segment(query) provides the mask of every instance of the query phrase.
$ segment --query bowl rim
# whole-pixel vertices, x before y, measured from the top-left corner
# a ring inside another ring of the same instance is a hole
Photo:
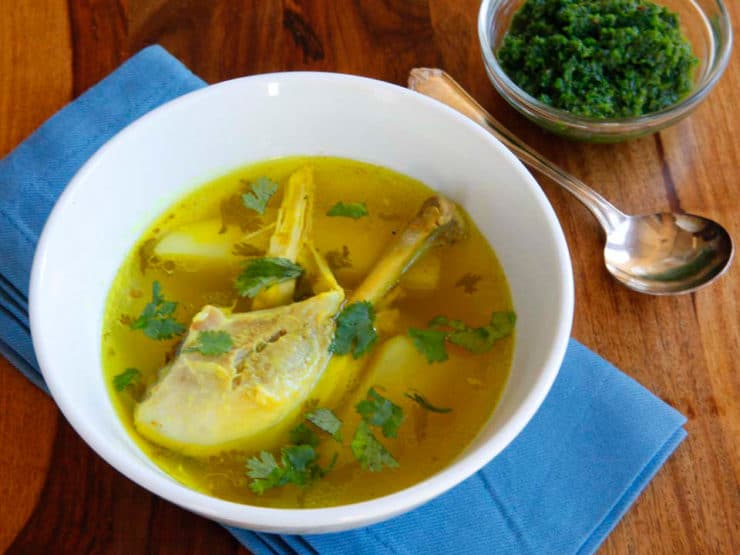
[[[207,86],[169,101],[132,122],[107,141],[77,172],[54,205],[39,239],[33,262],[29,291],[29,309],[32,339],[39,365],[53,398],[70,424],[89,446],[119,472],[156,495],[182,507],[219,522],[270,532],[317,533],[344,530],[381,521],[410,510],[452,488],[479,470],[505,448],[521,431],[534,415],[547,395],[559,371],[569,341],[574,309],[574,291],[572,267],[562,228],[546,196],[526,168],[506,147],[482,128],[456,111],[432,99],[397,85],[365,77],[328,72],[278,72],[238,78]],[[239,87],[242,82],[298,80],[319,80],[328,84],[350,82],[367,94],[382,93],[409,98],[440,112],[479,135],[480,139],[502,152],[532,186],[535,199],[554,234],[562,286],[559,292],[558,323],[541,373],[520,405],[496,435],[465,454],[437,473],[422,481],[392,494],[356,503],[323,508],[298,509],[270,508],[231,502],[198,492],[144,465],[130,465],[127,457],[119,454],[114,444],[93,426],[77,416],[72,399],[66,395],[64,380],[53,371],[54,363],[47,355],[47,340],[40,332],[45,264],[51,238],[77,188],[105,156],[129,136],[174,108],[187,103],[199,102],[229,87]]]
[[[506,100],[529,116],[539,119],[552,120],[553,125],[559,124],[571,129],[598,134],[614,136],[650,128],[665,126],[689,113],[699,105],[719,80],[729,63],[733,40],[733,30],[728,11],[722,0],[714,0],[721,16],[718,20],[718,25],[723,32],[726,40],[718,43],[713,54],[713,62],[706,77],[696,88],[677,102],[661,110],[629,118],[593,118],[574,114],[568,111],[550,106],[536,99],[517,85],[506,73],[498,62],[491,43],[491,22],[488,18],[488,12],[492,6],[503,4],[509,0],[482,0],[478,13],[477,23],[479,43],[485,67],[494,85]],[[717,42],[717,38],[710,27],[713,42]]]

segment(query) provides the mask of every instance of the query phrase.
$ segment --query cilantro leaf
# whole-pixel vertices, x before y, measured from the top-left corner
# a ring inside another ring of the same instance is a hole
[[[319,443],[319,439],[317,434],[304,423],[301,423],[290,431],[290,442],[297,445],[309,445],[315,448]]]
[[[372,386],[368,391],[367,395],[367,399],[360,401],[355,407],[356,411],[363,417],[363,420],[369,424],[381,427],[384,437],[393,438],[397,437],[397,432],[400,425],[404,419],[403,409],[389,400],[378,394]]]
[[[373,435],[365,421],[361,421],[356,430],[351,443],[351,448],[355,457],[360,463],[362,468],[375,472],[381,471],[384,466],[390,468],[396,468],[400,465],[378,440]]]
[[[268,202],[277,190],[278,184],[265,177],[259,177],[251,186],[251,191],[242,195],[242,203],[248,208],[254,210],[260,214],[264,214]]]
[[[424,355],[429,363],[447,361],[448,355],[445,346],[445,341],[447,336],[446,332],[440,330],[432,329],[422,330],[424,329],[409,328],[408,333],[418,351]]]
[[[131,385],[137,382],[141,376],[141,372],[135,368],[127,368],[122,372],[113,377],[113,381],[114,389],[119,392],[123,391]]]
[[[409,328],[409,333],[417,350],[427,357],[428,362],[443,361],[447,359],[447,354],[445,346],[446,340],[476,354],[486,353],[491,349],[496,341],[509,335],[513,332],[516,319],[515,312],[494,312],[488,325],[475,328],[468,326],[460,320],[451,320],[444,316],[437,316],[429,322],[430,329],[424,330]]]
[[[516,321],[516,314],[511,311],[502,311],[498,312],[494,312],[489,324],[489,328],[491,328],[491,333],[498,339],[506,337],[513,333]]]
[[[322,477],[334,467],[336,456],[325,470],[316,463],[318,456],[313,446],[306,444],[292,445],[281,448],[280,464],[271,453],[263,451],[256,457],[251,457],[246,461],[247,474],[251,479],[249,486],[256,494],[261,494],[269,489],[289,484],[304,486],[308,485],[314,480]]]
[[[369,214],[366,204],[363,202],[350,202],[346,203],[342,202],[338,202],[327,211],[327,216],[334,217],[348,217],[354,219],[358,219]]]
[[[424,409],[432,412],[441,413],[448,413],[453,410],[450,408],[443,408],[437,407],[428,402],[420,393],[414,392],[409,393],[407,392],[405,396],[420,405]]]
[[[276,284],[294,279],[298,277],[303,273],[303,269],[298,265],[285,258],[274,258],[266,257],[254,259],[245,263],[244,270],[237,278],[236,283],[236,288],[241,296],[255,297],[261,290]]]
[[[199,333],[197,338],[193,345],[184,351],[189,352],[197,351],[206,356],[215,356],[224,354],[230,351],[234,345],[231,337],[228,332],[221,330],[207,330]]]
[[[175,336],[180,335],[185,331],[185,326],[176,321],[172,318],[166,318],[160,319],[157,318],[150,320],[141,328],[149,338],[159,340],[170,339]],[[140,329],[135,327],[132,329]]]
[[[470,352],[477,354],[485,353],[491,349],[495,340],[487,327],[481,327],[477,328],[471,328],[461,331],[453,332],[449,334],[447,339],[452,343],[464,348]]]
[[[158,340],[169,339],[175,336],[183,333],[186,329],[184,325],[176,321],[172,315],[176,309],[178,303],[164,300],[159,282],[155,280],[152,286],[152,301],[146,305],[140,316],[130,325],[131,329],[138,330],[142,330],[147,337]]]
[[[262,494],[266,490],[279,485],[282,477],[282,470],[272,454],[263,450],[258,457],[252,457],[247,460],[247,475],[252,479],[249,485],[250,489],[258,494]]]
[[[340,442],[342,441],[341,430],[342,421],[329,409],[323,408],[318,408],[304,415],[306,419],[317,427],[331,435],[336,441]]]
[[[322,477],[321,469],[315,462],[318,456],[313,446],[309,445],[293,445],[281,448],[281,460],[284,470],[282,480],[285,483],[289,483],[301,486],[308,485],[311,481],[317,477]]]
[[[336,319],[336,326],[335,335],[330,347],[331,352],[342,355],[352,352],[353,358],[357,359],[367,352],[377,339],[377,334],[374,327],[375,314],[372,304],[365,301],[353,303],[345,307]]]
[[[489,351],[497,340],[510,335],[513,331],[516,318],[514,312],[494,312],[489,325],[476,328],[468,328],[450,333],[448,339],[450,342],[460,346],[475,354],[480,354]]]

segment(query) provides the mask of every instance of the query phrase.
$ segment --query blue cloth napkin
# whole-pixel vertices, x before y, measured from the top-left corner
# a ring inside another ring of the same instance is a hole
[[[229,528],[230,533],[256,554],[274,554],[479,553],[544,554],[593,553],[687,433],[682,428],[685,418],[626,375],[572,339],[560,373],[542,408],[518,438],[488,466],[454,489],[414,511],[381,524],[344,533],[304,536],[281,536]],[[162,48],[153,46],[140,52],[108,77],[55,115],[0,163],[0,352],[37,386],[45,389],[31,345],[27,313],[28,280],[36,241],[53,203],[76,171],[107,139],[133,120],[166,101],[205,85]]]
[[[685,418],[633,380],[576,341],[571,340],[561,371],[543,405],[522,433],[498,456],[478,473],[447,493],[408,514],[367,528],[335,534],[303,536],[279,536],[235,529],[229,531],[256,553],[291,553],[372,554],[379,553],[414,554],[566,554],[593,553],[687,433],[681,428]]]

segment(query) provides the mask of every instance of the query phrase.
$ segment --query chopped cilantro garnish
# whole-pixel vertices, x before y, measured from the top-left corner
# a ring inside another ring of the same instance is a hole
[[[381,427],[384,437],[393,438],[397,437],[397,432],[400,425],[404,419],[403,409],[389,400],[377,393],[374,388],[369,388],[367,395],[367,399],[361,401],[355,406],[356,410],[362,417],[369,424]]]
[[[247,461],[247,475],[253,479],[250,483],[250,488],[256,493],[261,494],[267,489],[277,486],[280,481],[282,472],[274,456],[270,453],[265,451],[261,451],[258,457],[250,457]]]
[[[182,334],[185,330],[185,326],[174,319],[173,314],[177,307],[178,303],[164,300],[159,282],[155,280],[152,286],[152,301],[148,303],[139,317],[130,325],[131,329],[137,330],[138,329],[142,330],[147,337],[158,340],[169,339],[176,335]]]
[[[345,307],[336,319],[336,328],[335,335],[330,347],[331,352],[342,355],[352,352],[353,358],[357,359],[367,352],[377,339],[377,334],[374,327],[375,312],[371,303],[364,301],[353,303]]]
[[[329,434],[337,441],[341,442],[341,428],[342,422],[330,409],[322,408],[318,408],[306,414],[305,417],[308,421]]]
[[[494,312],[490,321],[489,325],[476,328],[469,328],[459,321],[451,321],[446,324],[454,329],[448,336],[449,341],[466,349],[471,352],[478,354],[489,351],[492,347],[494,342],[511,334],[514,328],[516,317],[513,312]]]
[[[247,474],[251,479],[249,486],[255,493],[260,494],[269,489],[289,484],[301,486],[306,486],[316,479],[323,477],[333,467],[336,457],[332,461],[326,469],[321,468],[317,462],[318,455],[312,445],[304,444],[300,445],[292,445],[281,448],[281,459],[279,464],[271,452],[261,451],[258,457],[252,457],[247,460]]]
[[[319,444],[319,436],[308,426],[302,422],[290,431],[290,439],[293,444],[282,448],[280,465],[271,453],[263,451],[256,457],[252,457],[247,460],[247,475],[251,478],[250,487],[255,493],[261,494],[268,489],[289,484],[305,486],[327,474],[335,465],[338,456],[336,453],[327,468],[323,468],[317,463],[318,455],[315,449]],[[328,409],[316,409],[306,414],[306,419],[321,429],[329,433],[337,440],[342,440],[338,432],[342,422]]]
[[[461,331],[456,331],[449,334],[447,339],[452,343],[458,345],[475,354],[480,354],[490,350],[496,338],[491,333],[489,327],[486,326],[477,328],[471,328]]]
[[[500,311],[493,313],[488,327],[490,328],[491,334],[495,336],[496,339],[507,337],[513,333],[517,318],[515,313],[512,311]]]
[[[281,448],[281,461],[283,465],[282,481],[285,483],[290,483],[298,485],[306,485],[321,474],[321,469],[315,462],[318,456],[314,448],[309,445],[293,445]]]
[[[266,177],[261,177],[251,184],[251,191],[242,195],[242,202],[246,207],[256,211],[260,214],[264,214],[269,199],[274,195],[279,185]]]
[[[420,393],[414,392],[405,393],[405,397],[409,398],[418,404],[423,408],[429,411],[439,413],[448,413],[453,410],[450,408],[445,408],[437,407],[428,402]]]
[[[409,328],[409,334],[418,351],[425,355],[429,362],[442,361],[448,359],[444,341],[448,341],[476,354],[480,354],[489,351],[496,341],[509,335],[513,332],[516,316],[514,312],[494,312],[488,325],[475,328],[470,327],[460,320],[451,320],[443,316],[437,316],[429,322],[430,329],[424,330]]]
[[[184,351],[189,352],[197,351],[206,356],[215,356],[224,354],[230,351],[233,346],[232,338],[228,332],[221,330],[209,330],[200,332],[193,345]]]
[[[327,211],[327,216],[334,217],[348,217],[354,219],[358,219],[369,214],[366,204],[363,202],[350,202],[346,203],[342,202],[338,202]]]
[[[445,341],[448,334],[444,331],[433,329],[422,329],[410,328],[408,332],[417,350],[424,355],[429,363],[445,361],[448,357],[445,346]]]
[[[113,385],[116,391],[121,392],[138,381],[141,376],[141,374],[139,370],[135,368],[128,368],[113,378]]]
[[[351,443],[351,448],[355,458],[360,462],[362,469],[367,469],[373,472],[381,471],[384,467],[393,468],[397,468],[399,464],[380,442],[373,435],[365,421],[361,421],[356,430]]]
[[[291,443],[298,445],[309,445],[315,448],[319,443],[319,437],[315,432],[304,423],[301,423],[290,431],[290,437]]]
[[[263,289],[282,282],[297,278],[303,273],[303,269],[298,265],[285,258],[274,258],[267,257],[250,260],[244,265],[244,271],[237,277],[236,284],[236,288],[241,296],[246,296],[253,298]]]

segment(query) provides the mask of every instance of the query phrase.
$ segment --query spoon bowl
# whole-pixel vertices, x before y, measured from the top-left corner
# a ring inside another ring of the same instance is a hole
[[[657,213],[657,214],[626,217],[607,234],[604,257],[607,268],[616,279],[631,289],[649,294],[664,295],[690,292],[709,283],[727,269],[733,256],[733,243],[727,231],[713,220],[689,214]]]
[[[586,206],[600,223],[606,234],[604,257],[606,268],[620,283],[637,292],[656,295],[667,295],[687,293],[709,284],[729,268],[734,254],[734,245],[729,233],[718,223],[703,217],[681,212],[631,216],[623,213],[590,187],[543,157],[513,134],[473,99],[458,83],[441,69],[417,68],[410,71],[409,88],[444,103],[472,119],[501,141],[529,166],[543,173],[571,193]]]

